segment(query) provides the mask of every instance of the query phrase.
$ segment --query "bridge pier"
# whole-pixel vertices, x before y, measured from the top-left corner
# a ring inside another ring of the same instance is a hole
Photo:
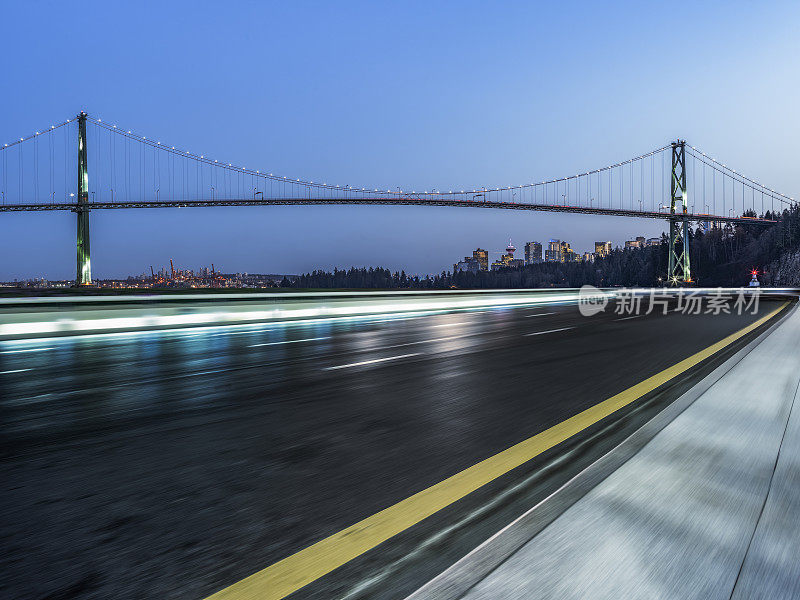
[[[671,198],[668,273],[667,279],[670,285],[678,285],[692,283],[690,267],[689,248],[689,236],[688,205],[686,192],[685,141],[678,140],[672,143]]]
[[[82,112],[78,116],[78,128],[79,132],[78,147],[78,186],[77,205],[75,210],[77,217],[77,263],[76,286],[92,285],[90,257],[89,221],[88,194],[88,175],[86,138],[86,113]]]

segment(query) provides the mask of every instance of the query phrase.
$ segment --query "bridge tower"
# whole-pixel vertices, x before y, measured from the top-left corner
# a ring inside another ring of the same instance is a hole
[[[670,226],[668,280],[672,286],[691,282],[689,251],[689,229],[685,158],[685,141],[679,140],[671,144],[672,151]]]
[[[87,151],[86,120],[87,115],[84,111],[78,115],[78,173],[77,204],[75,210],[77,217],[77,266],[76,285],[91,285],[90,243],[89,230],[89,203],[88,180]]]

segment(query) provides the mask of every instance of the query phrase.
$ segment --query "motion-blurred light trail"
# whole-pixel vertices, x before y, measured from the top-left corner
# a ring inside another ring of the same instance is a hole
[[[378,315],[397,316],[412,313],[422,314],[492,308],[568,303],[578,301],[578,290],[501,290],[490,293],[480,292],[423,293],[391,292],[355,294],[346,292],[295,294],[255,294],[239,298],[240,294],[223,295],[215,294],[192,296],[187,295],[140,297],[115,297],[116,304],[103,297],[34,298],[0,302],[0,338],[41,337],[144,330],[251,325],[259,323],[280,324],[292,322],[347,318],[373,318]],[[597,297],[613,297],[614,293],[597,290]],[[39,306],[49,303],[55,306],[51,312]],[[254,304],[263,310],[253,310]],[[242,301],[233,304],[233,298]]]

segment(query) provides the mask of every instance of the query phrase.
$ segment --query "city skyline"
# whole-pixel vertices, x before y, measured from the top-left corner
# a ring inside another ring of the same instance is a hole
[[[315,267],[301,272],[281,272],[266,268],[254,269],[228,268],[211,262],[197,268],[196,273],[211,272],[227,275],[283,275],[294,276],[317,270],[346,269],[350,267],[385,267],[385,265],[370,264],[337,265],[326,269]],[[129,279],[143,279],[147,277],[149,269],[163,277],[173,266],[173,260],[169,259],[164,262],[158,261],[138,271],[109,275],[98,274],[96,280],[119,281]],[[43,273],[29,276],[0,279],[0,283],[29,282],[45,281],[60,282],[72,281],[72,277],[53,277]],[[483,270],[489,270],[493,265],[502,261],[503,254],[507,252],[508,248],[495,250],[483,250],[487,253],[486,266]],[[389,270],[404,271],[410,276],[424,277],[437,275],[443,271],[454,270],[445,262],[442,269],[426,272],[417,272],[401,267]],[[528,252],[527,244],[536,243],[540,245],[539,251],[543,252],[546,243],[535,240],[527,240],[522,246],[514,248],[517,253]],[[589,250],[582,251],[574,249],[576,255],[585,259],[587,254],[596,254],[597,245],[602,242],[595,241]],[[608,243],[612,249],[630,247],[630,240],[625,240],[618,244],[611,241],[601,243]],[[193,267],[180,266],[174,271],[181,272],[195,273]],[[532,263],[515,255],[510,257],[527,265]],[[558,239],[557,241],[571,245],[567,241]],[[633,239],[646,239],[642,236],[637,236]],[[512,244],[513,238],[509,238],[508,243]],[[510,266],[523,266],[518,263]],[[187,266],[190,262],[180,263]],[[482,250],[480,244],[477,250]],[[541,262],[546,262],[543,257]]]

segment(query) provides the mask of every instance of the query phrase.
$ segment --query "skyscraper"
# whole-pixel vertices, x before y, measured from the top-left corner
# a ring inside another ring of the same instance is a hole
[[[542,262],[542,244],[536,241],[526,242],[524,249],[525,249],[524,261],[526,265],[534,264]]]
[[[545,262],[562,262],[562,245],[560,240],[555,239],[551,239],[548,243],[548,248],[545,252]]]
[[[599,257],[607,256],[610,252],[612,248],[612,244],[609,240],[605,242],[595,242],[595,255]]]
[[[574,249],[571,248],[570,244],[565,241],[561,241],[561,262],[579,262],[581,258],[580,254],[576,253]]]
[[[473,258],[478,262],[480,270],[484,271],[488,271],[489,266],[489,262],[488,251],[484,249],[478,248],[473,251]]]

